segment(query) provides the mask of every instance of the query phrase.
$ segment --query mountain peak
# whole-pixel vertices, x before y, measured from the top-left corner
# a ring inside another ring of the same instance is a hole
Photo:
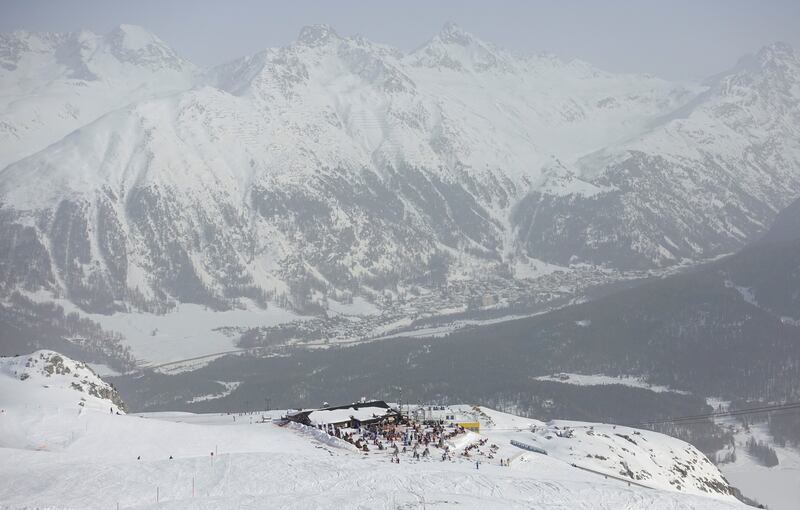
[[[773,84],[780,83],[780,88],[784,90],[791,90],[794,82],[800,74],[800,55],[788,44],[784,42],[775,42],[760,49],[757,53],[753,53],[742,56],[732,69],[711,77],[705,83],[710,84],[725,84],[731,80],[770,80]]]
[[[462,29],[459,25],[449,20],[442,28],[442,29],[439,33],[439,37],[442,42],[447,43],[457,44],[462,46],[466,46],[473,42],[475,39],[471,34]]]
[[[440,68],[449,68],[455,70],[461,70],[484,71],[490,69],[510,69],[514,67],[513,59],[509,54],[489,43],[482,41],[453,22],[448,22],[443,27],[440,32],[427,43],[415,51],[412,55],[417,65]]]
[[[120,61],[153,69],[160,68],[170,68],[174,70],[188,69],[194,67],[183,59],[166,43],[153,33],[142,27],[134,25],[122,24],[104,36],[103,41],[111,54]]]
[[[780,41],[779,41],[761,48],[757,55],[758,62],[762,65],[772,63],[797,61],[797,55],[790,44]]]
[[[55,389],[59,391],[76,392],[81,396],[79,406],[83,407],[87,404],[94,408],[107,409],[106,405],[110,405],[118,411],[124,411],[125,405],[115,388],[101,379],[86,363],[74,360],[60,353],[50,350],[38,350],[28,355],[9,357],[0,357],[0,376],[6,376],[18,380],[37,388]]]
[[[121,47],[130,50],[139,50],[152,45],[165,46],[164,42],[151,32],[140,26],[125,24],[121,24],[113,30],[107,36],[108,40],[112,41]]]
[[[298,37],[298,42],[304,45],[312,47],[316,47],[324,45],[331,41],[341,39],[333,28],[325,24],[317,24],[302,27]]]
[[[794,54],[794,49],[790,44],[783,41],[777,41],[764,47],[759,51],[764,52],[769,52],[775,54]]]

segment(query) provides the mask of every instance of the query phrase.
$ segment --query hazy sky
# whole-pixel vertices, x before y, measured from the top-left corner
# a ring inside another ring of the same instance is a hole
[[[361,34],[372,40],[411,50],[437,33],[445,22],[453,21],[482,39],[521,52],[551,52],[563,58],[580,58],[610,71],[647,72],[674,79],[698,79],[729,68],[741,55],[757,51],[762,46],[781,39],[800,49],[800,0],[678,0],[492,1],[484,0],[372,1],[340,0],[336,1],[176,0],[84,0],[80,1],[0,0],[0,32],[21,28],[37,31],[71,31],[84,28],[103,33],[122,23],[139,24],[156,33],[183,56],[201,65],[215,64],[270,47],[290,44],[304,25],[326,22],[343,35]]]

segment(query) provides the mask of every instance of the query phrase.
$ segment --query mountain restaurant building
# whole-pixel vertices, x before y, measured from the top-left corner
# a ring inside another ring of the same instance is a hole
[[[391,423],[398,424],[401,420],[400,412],[381,400],[366,402],[354,403],[347,405],[300,411],[286,415],[287,420],[310,426],[329,425],[346,428],[355,428],[366,425]]]

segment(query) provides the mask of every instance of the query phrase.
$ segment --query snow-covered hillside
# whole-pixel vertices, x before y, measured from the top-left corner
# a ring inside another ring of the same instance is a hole
[[[0,168],[41,150],[78,128],[91,122],[108,112],[138,100],[186,89],[191,86],[198,71],[192,64],[182,59],[160,39],[141,27],[123,25],[104,36],[85,31],[74,33],[35,33],[20,31],[0,35],[0,163]]]
[[[564,263],[574,256],[580,260],[611,261],[615,264],[670,264],[685,259],[707,258],[734,251],[766,229],[777,213],[800,195],[800,123],[800,55],[786,44],[777,43],[741,60],[733,69],[708,81],[708,88],[689,103],[658,119],[647,129],[620,144],[614,144],[578,159],[575,173],[603,191],[592,195],[559,197],[535,190],[522,201],[514,216],[522,234],[521,242],[537,257]]]
[[[546,451],[547,455],[581,469],[634,482],[646,487],[685,492],[690,494],[707,495],[730,500],[728,483],[713,464],[698,450],[685,442],[654,432],[615,425],[558,420],[545,423],[518,417],[484,408],[475,407],[479,414],[477,418],[483,421],[482,434],[499,443],[509,443],[512,439]]]
[[[53,351],[39,350],[28,355],[11,357],[0,357],[0,374],[3,378],[3,385],[0,393],[4,406],[15,406],[60,407],[67,406],[81,412],[85,409],[97,410],[107,412],[111,409],[115,412],[124,412],[125,406],[117,390],[104,381],[85,363],[76,361]]]
[[[484,439],[484,446],[471,447],[472,456],[442,461],[436,455],[417,460],[402,452],[400,464],[391,463],[388,451],[357,452],[349,445],[300,426],[281,427],[271,421],[285,413],[281,411],[235,415],[196,415],[184,413],[159,413],[141,416],[109,414],[105,408],[81,407],[76,403],[77,389],[56,393],[40,384],[26,384],[14,376],[27,359],[41,359],[42,352],[10,361],[4,358],[0,384],[0,448],[4,461],[0,466],[2,508],[141,508],[386,508],[432,506],[447,508],[599,508],[708,509],[743,508],[727,491],[727,485],[719,472],[689,445],[658,434],[607,425],[562,422],[546,424],[482,408],[462,406],[453,411],[472,415],[481,422],[481,433],[461,434],[450,441],[454,453]],[[549,455],[538,454],[510,445],[511,439],[545,447]],[[80,367],[63,356],[60,363],[47,366]],[[629,485],[625,480],[627,469],[635,474]],[[510,466],[500,466],[499,458],[510,458]],[[45,353],[45,358],[53,362],[56,353]],[[567,430],[585,430],[568,437]]]

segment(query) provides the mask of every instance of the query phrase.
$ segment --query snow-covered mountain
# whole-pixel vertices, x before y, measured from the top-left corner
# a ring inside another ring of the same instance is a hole
[[[278,426],[285,410],[234,415],[224,414],[158,413],[135,416],[108,413],[106,405],[95,407],[75,403],[79,392],[68,387],[52,388],[57,372],[66,378],[68,366],[81,373],[81,364],[52,352],[39,352],[17,358],[0,358],[0,447],[5,461],[0,465],[0,497],[4,508],[104,508],[118,504],[123,508],[264,508],[364,508],[429,505],[465,508],[614,508],[647,506],[656,509],[742,509],[725,478],[700,452],[682,441],[652,432],[608,425],[573,422],[542,422],[472,406],[454,406],[450,412],[472,417],[480,423],[480,433],[464,432],[446,440],[452,458],[441,460],[444,449],[431,442],[431,455],[416,459],[410,451],[398,452],[399,464],[391,463],[389,449],[360,452],[349,444],[310,427]],[[548,451],[546,456],[510,444],[511,440]],[[32,373],[31,379],[20,380],[19,373]],[[509,465],[500,465],[500,458],[509,459]]]
[[[116,389],[102,379],[85,363],[73,360],[59,353],[48,350],[39,350],[28,355],[11,357],[0,357],[0,377],[4,378],[2,397],[5,405],[36,404],[48,406],[53,405],[72,405],[79,409],[89,409],[107,412],[110,408],[117,412],[124,412],[125,405]],[[35,395],[36,402],[31,402],[30,395]]]
[[[514,277],[518,262],[591,263],[614,269],[646,268],[720,255],[742,245],[800,192],[798,57],[790,48],[775,44],[706,85],[673,84],[650,76],[612,75],[580,62],[563,62],[551,56],[515,56],[449,24],[426,44],[408,54],[358,37],[344,38],[327,26],[305,27],[291,46],[267,50],[199,74],[153,36],[126,26],[106,37],[14,35],[4,45],[12,48],[37,42],[36,61],[47,65],[24,65],[35,52],[9,49],[3,87],[31,91],[43,86],[60,101],[73,101],[49,75],[99,77],[94,55],[103,55],[103,72],[116,77],[134,68],[142,84],[127,90],[99,82],[125,99],[105,103],[106,115],[75,118],[70,135],[24,159],[10,154],[17,143],[2,143],[11,163],[0,175],[0,272],[4,292],[45,290],[67,298],[85,310],[107,313],[130,307],[160,311],[178,301],[227,308],[246,300],[278,302],[304,311],[325,304],[326,296],[344,300],[355,294],[405,293],[411,286],[437,286],[456,275]],[[88,39],[96,52],[73,51],[65,64],[59,48]],[[25,153],[43,148],[32,141]]]
[[[655,121],[649,129],[623,143],[609,146],[576,161],[576,174],[603,191],[589,196],[571,195],[563,196],[536,190],[523,200],[514,215],[521,241],[531,254],[559,263],[572,259],[645,266],[669,264],[685,259],[703,259],[734,251],[766,228],[776,213],[800,194],[800,56],[788,46],[779,42],[743,59],[730,71],[708,81],[708,89],[683,107]]]
[[[0,159],[0,168],[41,150],[73,131],[95,120],[103,114],[136,101],[188,88],[193,82],[198,71],[195,66],[179,57],[172,49],[157,37],[140,27],[123,25],[104,36],[85,31],[74,33],[34,33],[19,31],[0,35]]]

